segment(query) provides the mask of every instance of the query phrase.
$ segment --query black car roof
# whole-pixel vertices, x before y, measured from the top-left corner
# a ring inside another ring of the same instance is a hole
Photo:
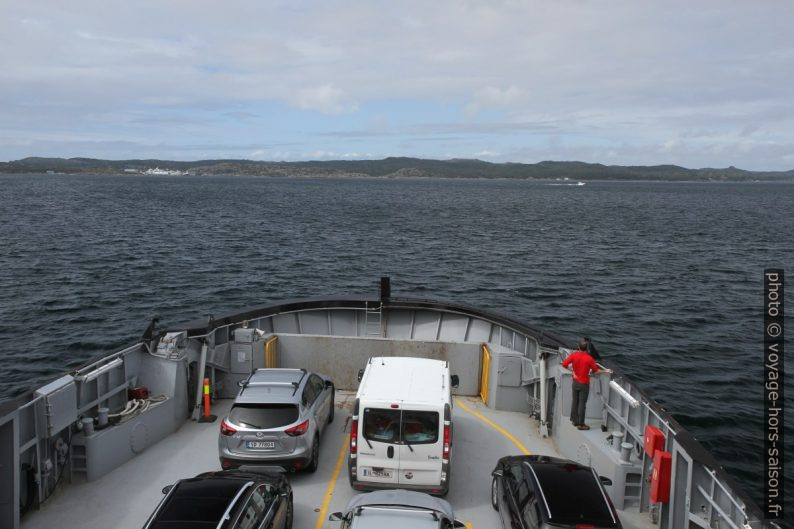
[[[224,497],[231,499],[236,495],[239,490],[248,480],[238,478],[215,477],[211,478],[198,478],[186,479],[179,482],[172,496],[175,497]]]
[[[617,523],[609,503],[598,479],[590,468],[568,460],[542,456],[531,456],[523,460],[529,465],[542,492],[544,502],[548,509],[547,516],[550,522],[555,523],[574,524],[579,523],[590,524],[601,527],[615,527]]]
[[[214,477],[204,478],[199,477],[182,480],[177,483],[164,504],[157,514],[156,519],[151,526],[152,529],[193,529],[217,526],[233,499],[250,480],[238,477]]]

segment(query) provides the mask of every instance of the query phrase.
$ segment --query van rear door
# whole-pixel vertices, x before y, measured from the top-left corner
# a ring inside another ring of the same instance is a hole
[[[363,482],[368,482],[394,484],[398,484],[398,472],[400,464],[399,438],[400,430],[400,409],[365,407],[360,416],[359,437],[357,445],[358,456],[357,479]]]
[[[402,409],[402,428],[401,437],[402,441],[399,452],[400,461],[399,484],[408,487],[414,486],[437,485],[441,483],[443,443],[443,427],[444,421],[437,408],[427,407],[423,409],[413,405],[410,409]]]

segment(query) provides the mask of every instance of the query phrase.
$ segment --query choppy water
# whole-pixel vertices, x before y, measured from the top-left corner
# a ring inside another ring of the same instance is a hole
[[[318,180],[248,178],[0,176],[0,363],[4,376],[0,399],[39,385],[59,373],[134,342],[154,313],[167,324],[292,297],[375,292],[379,275],[391,274],[394,293],[454,300],[503,311],[573,340],[589,332],[609,362],[641,384],[713,453],[760,504],[762,496],[762,269],[768,267],[794,268],[794,184],[617,183],[595,182],[579,187],[520,181]],[[794,439],[793,421],[788,420],[787,439]]]

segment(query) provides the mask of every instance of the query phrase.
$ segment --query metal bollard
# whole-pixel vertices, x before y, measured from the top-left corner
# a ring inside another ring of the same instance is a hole
[[[82,418],[81,421],[84,436],[88,436],[93,435],[94,431],[94,422],[93,418],[87,417],[89,418]]]
[[[108,424],[108,418],[109,408],[104,407],[102,408],[98,408],[98,412],[97,425],[103,427]]]
[[[631,443],[622,443],[621,447],[620,460],[625,463],[629,462],[631,454],[633,447]]]
[[[623,432],[618,431],[614,431],[612,434],[612,446],[616,451],[620,452],[623,439],[624,435]]]

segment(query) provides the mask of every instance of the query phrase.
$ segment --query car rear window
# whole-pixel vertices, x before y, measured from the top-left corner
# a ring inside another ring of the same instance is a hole
[[[285,426],[295,422],[299,415],[297,406],[289,404],[237,404],[232,407],[229,416],[230,421],[235,424],[245,427],[259,429],[270,429]]]
[[[590,469],[571,464],[562,466],[540,465],[534,467],[542,488],[545,499],[551,512],[550,522],[565,524],[588,524],[600,527],[615,527],[616,525],[609,506],[600,486]]]
[[[380,442],[391,443],[397,442],[399,434],[400,414],[400,410],[385,409],[365,408],[363,420],[363,434],[366,439]]]
[[[437,443],[439,436],[439,416],[438,412],[369,408],[365,408],[363,422],[363,434],[366,439],[380,442],[391,443],[406,442],[412,444],[428,444]]]
[[[431,444],[438,442],[439,432],[439,415],[437,412],[404,410],[402,414],[402,421],[403,441],[413,444]]]
[[[167,522],[211,522],[218,523],[228,507],[229,502],[229,498],[222,498],[203,497],[199,498],[173,498],[164,509],[157,517],[158,523]]]

